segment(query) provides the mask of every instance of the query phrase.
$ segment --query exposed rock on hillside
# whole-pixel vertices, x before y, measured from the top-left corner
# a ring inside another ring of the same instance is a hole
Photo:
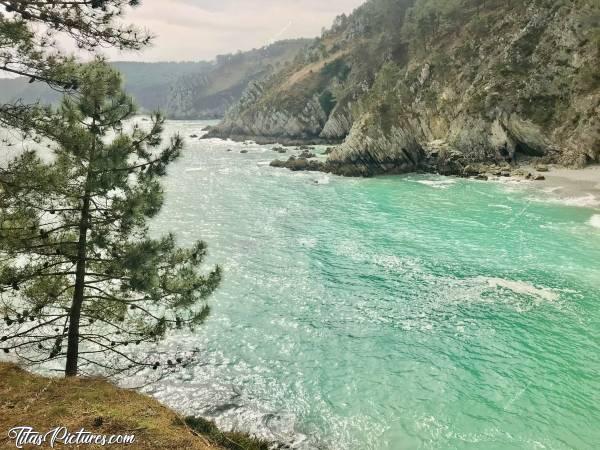
[[[580,166],[600,160],[600,3],[596,0],[514,2],[494,0],[370,0],[348,17],[343,16],[290,65],[263,82],[253,84],[220,125],[211,131],[210,136],[258,139],[268,141],[345,141],[330,154],[322,169],[349,175],[368,175],[424,170],[461,174],[472,163],[513,163],[533,158],[541,162]]]

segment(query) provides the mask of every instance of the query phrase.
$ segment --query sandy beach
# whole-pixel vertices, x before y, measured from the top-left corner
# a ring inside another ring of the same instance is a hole
[[[540,189],[546,193],[558,198],[565,203],[574,206],[600,208],[600,165],[595,165],[580,169],[570,169],[558,166],[549,165],[548,172],[538,172],[533,166],[525,166],[521,168],[533,174],[539,174],[544,176],[546,180],[530,182],[529,185],[533,188]]]

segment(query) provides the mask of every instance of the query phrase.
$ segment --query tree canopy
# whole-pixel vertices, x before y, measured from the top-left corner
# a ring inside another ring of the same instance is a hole
[[[0,0],[0,70],[8,73],[29,77],[31,82],[39,81],[47,83],[54,88],[64,91],[75,91],[80,83],[76,76],[76,59],[58,50],[57,38],[61,36],[83,51],[95,52],[99,48],[109,47],[138,50],[150,43],[151,35],[132,26],[121,24],[120,19],[130,7],[139,5],[139,0]],[[32,111],[28,104],[12,104],[0,105],[0,121],[7,125],[15,126],[15,118]]]
[[[37,118],[33,125],[39,134],[53,142],[54,159],[45,163],[34,152],[26,152],[9,164],[0,177],[0,311],[3,319],[0,347],[33,364],[64,360],[67,376],[100,368],[106,374],[128,373],[145,368],[174,367],[184,359],[179,355],[162,361],[148,351],[130,352],[125,347],[157,343],[169,329],[196,326],[205,319],[209,310],[204,302],[220,282],[221,273],[218,267],[206,272],[200,269],[207,251],[202,241],[187,249],[177,248],[174,236],[150,238],[146,221],[160,212],[164,194],[158,179],[166,174],[167,166],[178,157],[183,145],[180,136],[173,136],[166,145],[162,145],[163,118],[154,116],[148,126],[125,123],[135,112],[134,102],[122,91],[120,75],[101,61],[79,67],[78,78],[81,82],[77,93],[66,97],[58,110],[49,109],[46,116]]]

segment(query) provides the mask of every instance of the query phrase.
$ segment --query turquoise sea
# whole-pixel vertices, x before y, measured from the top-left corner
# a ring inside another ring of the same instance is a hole
[[[173,375],[151,391],[156,397],[183,412],[213,418],[222,426],[242,429],[304,449],[359,450],[450,449],[600,449],[600,210],[563,205],[537,189],[508,183],[481,182],[426,175],[352,179],[317,173],[296,173],[267,166],[278,155],[268,146],[189,138],[187,149],[165,179],[167,195],[164,210],[152,225],[153,232],[174,232],[183,246],[201,238],[209,244],[209,263],[224,266],[224,281],[211,300],[212,316],[196,334],[171,336],[166,346],[172,349],[199,349],[198,364]],[[206,122],[171,122],[167,129],[187,135],[199,134]]]

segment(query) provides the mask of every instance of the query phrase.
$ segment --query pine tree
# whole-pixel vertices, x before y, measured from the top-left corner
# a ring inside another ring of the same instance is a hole
[[[134,372],[145,368],[174,367],[183,360],[176,355],[167,361],[160,360],[148,353],[148,345],[159,341],[169,329],[197,326],[203,322],[209,311],[205,301],[218,285],[221,275],[219,267],[209,271],[200,270],[207,250],[203,242],[199,242],[189,249],[177,248],[172,234],[154,240],[148,236],[147,220],[160,212],[164,194],[158,179],[166,174],[167,166],[179,156],[183,144],[181,138],[175,135],[162,150],[163,119],[156,115],[148,127],[124,123],[136,112],[132,100],[122,92],[120,76],[103,62],[98,61],[81,67],[78,77],[81,81],[79,94],[65,97],[60,108],[34,125],[36,129],[55,144],[53,161],[45,162],[33,152],[25,152],[0,173],[0,314],[3,318],[0,334],[0,348],[33,365],[56,360],[64,362],[66,376],[98,371],[110,375]],[[126,347],[141,345],[144,350],[138,352]]]
[[[138,6],[139,0],[132,0],[0,0],[0,71],[28,77],[31,82],[44,82],[55,88],[66,92],[75,91],[79,85],[74,73],[76,69],[74,58],[57,51],[56,39],[58,35],[68,38],[73,45],[84,51],[94,52],[99,47],[140,50],[150,42],[151,36],[131,26],[121,24],[119,20],[130,7]],[[0,123],[11,126],[23,121],[23,116],[32,113],[32,105],[16,104],[0,105]]]

